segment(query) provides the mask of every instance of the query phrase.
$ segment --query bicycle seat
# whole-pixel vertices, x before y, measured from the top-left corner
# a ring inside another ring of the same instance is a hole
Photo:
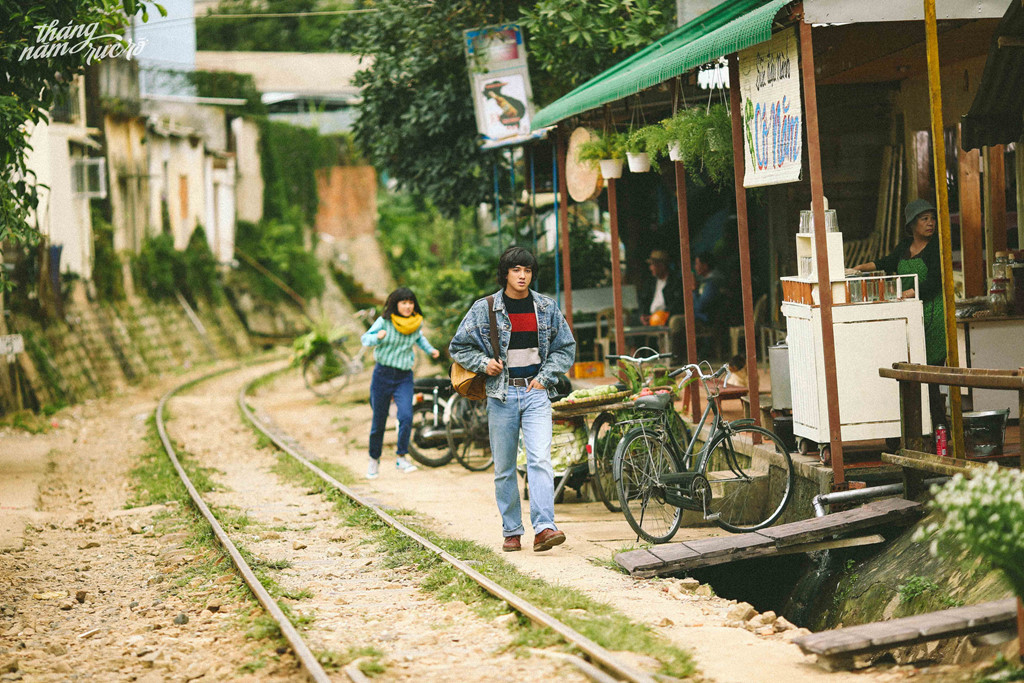
[[[633,405],[635,409],[643,410],[662,411],[666,410],[672,401],[672,394],[668,392],[664,393],[656,394],[640,397],[635,400]]]
[[[414,387],[418,389],[433,389],[434,387],[445,388],[451,386],[451,380],[447,378],[420,378],[414,380]]]

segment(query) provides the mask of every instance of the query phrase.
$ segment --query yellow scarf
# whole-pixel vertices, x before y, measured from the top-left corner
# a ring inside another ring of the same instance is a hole
[[[391,320],[392,324],[399,333],[407,335],[415,333],[421,326],[423,319],[422,315],[418,314],[414,314],[408,317],[403,317],[396,314],[391,314]]]

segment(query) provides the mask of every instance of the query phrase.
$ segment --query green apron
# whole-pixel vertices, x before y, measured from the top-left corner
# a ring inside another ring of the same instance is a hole
[[[933,298],[926,300],[922,299],[926,350],[926,362],[930,365],[944,365],[947,354],[946,343],[943,294],[941,288]],[[900,259],[898,263],[897,274],[902,275],[917,274],[918,278],[917,292],[919,297],[922,283],[929,277],[928,269],[921,257],[915,257],[908,259]],[[902,282],[902,291],[913,287],[913,279],[905,278]],[[935,276],[940,277],[937,272]]]

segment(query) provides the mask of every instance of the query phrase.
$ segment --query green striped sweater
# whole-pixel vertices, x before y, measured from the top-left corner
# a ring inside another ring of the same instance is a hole
[[[417,345],[428,354],[432,354],[436,350],[430,344],[422,333],[422,327],[412,334],[403,334],[397,331],[391,322],[383,317],[379,317],[362,337],[361,341],[364,346],[374,347],[374,357],[376,363],[401,370],[411,370],[415,361],[413,345]],[[382,330],[386,330],[386,336],[382,339],[378,339],[377,333]]]

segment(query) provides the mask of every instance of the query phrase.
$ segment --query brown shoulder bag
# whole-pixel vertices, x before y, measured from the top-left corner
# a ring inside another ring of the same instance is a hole
[[[454,390],[460,395],[470,400],[482,400],[486,398],[486,382],[488,375],[484,373],[476,373],[468,370],[456,361],[452,362],[449,373]],[[499,359],[500,352],[498,340],[497,320],[493,308],[494,296],[486,297],[490,321],[490,338],[495,359]]]

